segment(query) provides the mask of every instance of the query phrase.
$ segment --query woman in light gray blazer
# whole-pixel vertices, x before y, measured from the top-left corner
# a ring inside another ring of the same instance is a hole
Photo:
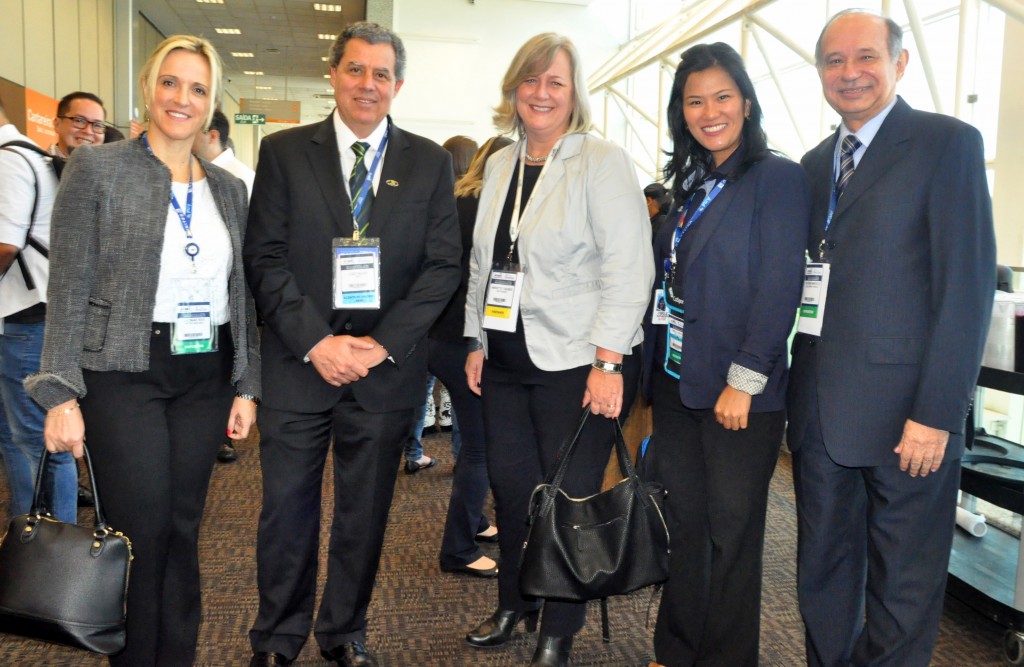
[[[466,309],[465,335],[471,339],[466,368],[469,387],[482,396],[489,476],[494,494],[501,549],[498,610],[466,636],[476,648],[505,644],[522,619],[530,630],[536,626],[539,601],[520,597],[518,559],[525,536],[529,497],[551,468],[555,454],[584,406],[599,418],[588,419],[563,488],[575,498],[598,492],[614,433],[607,420],[627,414],[637,386],[642,321],[653,279],[649,218],[631,157],[623,149],[589,134],[590,114],[577,50],[567,38],[546,32],[531,39],[517,53],[502,83],[503,99],[494,118],[499,130],[519,133],[519,142],[495,154],[487,164],[475,230]],[[568,665],[574,635],[584,624],[585,604],[546,601],[539,642],[531,664],[538,667]]]
[[[253,300],[245,284],[240,253],[248,203],[244,183],[227,172],[190,155],[194,138],[208,126],[221,90],[219,58],[209,41],[187,35],[165,39],[144,64],[140,80],[149,117],[149,130],[138,139],[76,150],[63,175],[52,215],[49,303],[40,373],[25,380],[28,391],[47,411],[44,434],[48,451],[72,451],[79,457],[87,433],[98,489],[111,525],[131,538],[134,555],[128,593],[126,649],[109,659],[112,665],[192,665],[201,615],[197,541],[209,479],[225,428],[232,439],[246,438],[254,421],[261,383]]]

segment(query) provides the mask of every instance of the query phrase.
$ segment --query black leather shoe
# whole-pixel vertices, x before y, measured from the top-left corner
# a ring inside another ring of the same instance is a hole
[[[217,460],[222,463],[228,463],[236,461],[238,457],[237,453],[233,445],[229,443],[223,443],[221,446],[217,455]]]
[[[250,667],[260,667],[287,666],[291,664],[291,660],[289,660],[280,654],[272,652],[255,652],[250,662]]]
[[[475,536],[475,541],[485,543],[499,543],[499,535],[496,531],[493,535],[485,535],[481,533],[477,533]]]
[[[435,466],[438,460],[428,457],[428,462],[422,464],[416,461],[411,461],[407,460],[405,464],[405,474],[414,474],[422,470]]]
[[[497,577],[499,573],[499,569],[497,564],[489,568],[474,568],[467,565],[449,566],[442,564],[440,567],[441,571],[446,573],[463,574],[483,578],[492,578]]]
[[[367,650],[361,642],[355,641],[345,643],[330,650],[322,650],[321,654],[326,660],[334,662],[341,667],[378,667],[378,662]]]
[[[525,628],[528,633],[536,631],[539,612],[535,610],[530,612],[520,612],[498,609],[495,613],[466,635],[466,641],[472,646],[479,648],[488,648],[500,646],[508,642],[520,620],[525,621]]]
[[[541,635],[534,653],[530,667],[569,667],[574,636],[560,637]]]

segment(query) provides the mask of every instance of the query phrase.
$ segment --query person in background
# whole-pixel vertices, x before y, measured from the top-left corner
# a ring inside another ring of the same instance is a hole
[[[805,242],[810,258],[798,332],[793,342],[787,442],[792,452],[798,521],[798,593],[809,665],[876,665],[922,667],[930,663],[943,606],[964,443],[965,420],[972,402],[992,306],[995,283],[995,240],[982,137],[976,129],[954,118],[914,110],[895,93],[909,60],[897,22],[865,10],[846,10],[829,19],[815,47],[815,59],[825,99],[843,120],[837,130],[802,158],[812,197],[811,229]]]
[[[588,496],[599,491],[613,440],[612,419],[628,413],[637,387],[642,320],[653,278],[650,225],[632,158],[625,150],[590,134],[590,109],[578,53],[570,39],[549,32],[532,37],[518,50],[503,80],[494,122],[501,133],[517,133],[520,141],[496,153],[487,163],[479,203],[467,294],[465,335],[472,339],[466,365],[468,387],[482,399],[489,480],[494,494],[501,549],[498,609],[466,636],[472,647],[493,647],[508,642],[520,620],[533,629],[543,601],[541,634],[531,664],[535,667],[563,667],[569,663],[574,636],[584,623],[586,604],[523,598],[519,592],[519,556],[528,529],[525,522],[531,493],[553,467],[555,454],[585,407],[595,415],[586,424],[563,487],[572,497]],[[506,284],[519,285],[521,298],[509,301],[493,298]]]
[[[487,139],[455,186],[456,202],[463,246],[462,281],[459,288],[428,335],[429,368],[450,390],[454,412],[458,414],[462,441],[458,454],[439,557],[441,571],[484,577],[495,577],[498,573],[497,563],[480,549],[477,541],[498,542],[498,531],[483,514],[488,488],[487,463],[483,417],[479,396],[470,390],[465,381],[466,342],[464,336],[466,294],[469,280],[469,262],[484,170],[488,158],[498,150],[512,143],[511,139],[499,136]]]
[[[127,598],[127,645],[109,661],[116,666],[192,665],[201,617],[198,536],[210,476],[225,427],[230,438],[246,438],[255,420],[261,385],[253,300],[247,289],[242,264],[242,242],[247,210],[244,184],[229,173],[191,155],[194,138],[207,127],[222,90],[220,60],[211,43],[199,37],[175,35],[160,43],[141,67],[140,85],[151,122],[141,139],[76,149],[64,172],[54,207],[51,237],[51,269],[45,339],[39,373],[26,379],[26,389],[46,411],[45,436],[49,451],[71,451],[80,458],[86,437],[109,523],[131,539],[134,558]]]
[[[659,182],[655,182],[646,186],[643,190],[647,205],[648,213],[650,217],[652,229],[652,238],[656,237],[657,233],[667,216],[672,199],[671,194],[663,184]]]
[[[0,453],[11,497],[10,512],[13,517],[27,514],[31,509],[35,480],[45,447],[44,436],[45,412],[29,397],[22,384],[25,377],[38,371],[45,329],[46,299],[49,262],[41,251],[49,247],[51,213],[59,180],[49,158],[10,122],[0,100]],[[60,521],[75,523],[77,515],[77,468],[71,453],[62,452],[48,456],[44,501],[51,514]]]
[[[88,92],[76,91],[64,96],[58,103],[57,114],[53,121],[53,125],[59,140],[49,147],[49,154],[67,159],[75,149],[82,145],[104,144],[104,135],[109,126],[105,123],[106,113],[103,101],[96,95]]]
[[[768,150],[759,100],[739,54],[725,43],[699,44],[682,53],[666,110],[674,147],[664,175],[673,185],[674,205],[655,241],[655,262],[660,269],[645,337],[645,382],[651,394],[656,477],[666,488],[665,512],[672,541],[669,579],[664,586],[654,637],[657,664],[669,667],[754,667],[758,664],[762,559],[769,485],[782,443],[787,366],[786,345],[799,301],[809,210],[807,181],[799,165]]]
[[[424,454],[422,440],[425,428],[434,426],[436,416],[440,418],[441,428],[450,427],[452,432],[452,447],[453,461],[457,459],[462,438],[455,419],[450,393],[445,383],[440,392],[440,413],[436,409],[433,395],[435,383],[435,375],[427,374],[425,402],[418,410],[417,419],[407,439],[404,452],[406,460],[405,469],[406,474],[413,474],[436,465],[437,460]],[[477,149],[477,143],[472,139],[462,135],[456,135],[445,141],[442,145],[452,156],[454,178],[457,182],[466,172]],[[447,313],[456,299],[452,300],[446,308]],[[463,247],[464,256],[469,248]],[[464,289],[463,296],[459,301],[464,304]],[[459,385],[463,384],[460,377]]]

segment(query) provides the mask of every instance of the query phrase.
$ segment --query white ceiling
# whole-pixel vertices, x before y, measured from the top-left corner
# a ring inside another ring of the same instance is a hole
[[[300,101],[303,123],[323,118],[333,107],[333,95],[325,75],[329,67],[322,59],[327,53],[332,41],[319,39],[318,34],[338,34],[346,25],[366,18],[366,0],[333,0],[332,4],[343,6],[341,13],[316,11],[311,0],[223,0],[223,4],[200,3],[195,0],[136,0],[137,10],[163,34],[188,33],[202,36],[210,40],[218,50],[224,63],[225,89],[233,98],[274,98]],[[238,28],[242,33],[237,35],[218,34],[215,28]],[[235,57],[231,52],[252,52],[254,57]],[[245,75],[244,71],[262,71],[263,76]],[[255,86],[269,86],[271,90],[258,90]]]

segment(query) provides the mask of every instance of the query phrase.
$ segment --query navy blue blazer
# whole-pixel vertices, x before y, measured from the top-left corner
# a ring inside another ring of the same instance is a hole
[[[276,409],[310,412],[326,409],[336,403],[343,389],[327,384],[304,358],[313,346],[328,335],[373,336],[395,359],[381,364],[349,388],[362,408],[374,413],[420,406],[427,367],[425,338],[429,328],[444,308],[459,283],[461,249],[450,154],[435,143],[391,125],[367,234],[381,240],[381,308],[376,310],[332,309],[331,241],[336,237],[351,237],[353,228],[350,200],[345,189],[332,117],[324,121],[275,133],[263,139],[249,212],[248,231],[244,247],[246,274],[265,323],[262,342],[265,375],[274,379],[264,387],[263,403]]]
[[[773,154],[751,166],[737,181],[728,183],[684,236],[677,254],[679,263],[674,284],[675,294],[682,294],[686,306],[679,391],[682,404],[693,409],[712,409],[725,386],[730,366],[734,363],[769,377],[764,391],[752,399],[751,412],[777,411],[784,408],[787,373],[786,345],[800,299],[804,261],[804,247],[809,221],[809,197],[806,179],[798,164]],[[645,393],[649,395],[651,374],[662,373],[663,358],[654,359],[655,335],[664,338],[666,326],[652,326],[650,312],[645,318]],[[658,272],[654,287],[660,287],[664,277],[663,259],[668,253],[676,225],[664,224],[659,231],[653,248]],[[666,220],[678,221],[677,201]]]
[[[843,466],[893,465],[899,459],[893,450],[900,440],[906,419],[951,432],[944,458],[960,458],[964,447],[963,430],[979,369],[995,289],[995,240],[981,135],[975,128],[949,116],[916,111],[899,98],[862,158],[835,210],[828,234],[831,273],[821,338],[799,335],[794,339],[787,442],[792,450],[800,448],[807,425],[819,417],[828,456]],[[832,189],[834,150],[838,131],[805,155],[802,164],[810,180],[813,208],[807,250],[817,258]]]

